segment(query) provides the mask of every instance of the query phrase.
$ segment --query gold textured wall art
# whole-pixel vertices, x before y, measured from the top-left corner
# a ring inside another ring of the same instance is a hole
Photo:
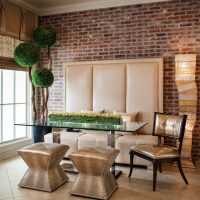
[[[192,135],[193,129],[195,125],[197,112],[197,87],[195,79],[196,69],[196,54],[177,54],[179,55],[175,55],[176,69],[175,79],[179,97],[179,113],[182,114],[186,114],[187,116],[187,121],[186,125],[185,136],[183,141],[182,156],[183,160],[192,161],[191,159],[192,141]]]

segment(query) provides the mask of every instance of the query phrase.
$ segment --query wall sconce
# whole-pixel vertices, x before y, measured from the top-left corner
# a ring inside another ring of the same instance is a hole
[[[176,68],[175,77],[176,85],[178,90],[179,100],[179,110],[180,114],[185,114],[188,116],[187,119],[185,134],[183,142],[182,155],[183,160],[188,161],[186,165],[186,166],[191,167],[193,167],[192,158],[191,160],[192,140],[192,132],[195,125],[197,112],[197,88],[195,79],[196,67],[196,54],[178,54],[180,55],[175,55]]]

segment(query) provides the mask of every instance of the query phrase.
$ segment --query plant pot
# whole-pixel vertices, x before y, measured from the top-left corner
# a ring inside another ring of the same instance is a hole
[[[46,135],[48,133],[52,132],[52,128],[50,127],[43,127],[33,126],[33,135],[34,143],[43,142],[44,142],[44,135]]]

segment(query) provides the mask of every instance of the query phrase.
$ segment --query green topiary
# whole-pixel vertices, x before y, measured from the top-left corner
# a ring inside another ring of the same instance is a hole
[[[44,67],[43,67],[36,69],[32,74],[32,80],[33,84],[37,87],[46,88],[50,87],[53,83],[54,79],[53,73],[48,69]]]
[[[39,57],[40,49],[38,45],[34,43],[20,43],[16,48],[14,54],[14,58],[15,60],[20,66],[25,67],[30,67],[34,65],[38,61]]]
[[[51,45],[55,44],[56,40],[56,32],[51,28],[53,27],[47,26],[41,26],[37,28],[34,32],[33,36],[34,40],[41,48],[45,48],[47,46],[53,46]]]

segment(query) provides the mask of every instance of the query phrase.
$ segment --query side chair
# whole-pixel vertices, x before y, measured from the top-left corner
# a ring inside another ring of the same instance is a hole
[[[160,165],[164,162],[177,162],[177,165],[180,173],[182,177],[186,184],[188,184],[188,182],[186,178],[182,169],[181,162],[181,158],[180,160],[182,147],[186,123],[187,116],[186,115],[178,116],[169,115],[161,113],[155,112],[154,115],[154,120],[153,131],[152,135],[158,137],[158,145],[147,145],[139,144],[132,147],[129,153],[130,155],[130,171],[129,176],[130,178],[133,170],[133,163],[134,155],[138,156],[144,159],[151,161],[153,164],[153,190],[154,192],[156,188],[157,174],[158,167],[160,172],[162,172],[162,165]],[[177,140],[178,142],[177,148],[172,146],[163,145],[161,144],[161,140],[162,136],[164,138],[173,138]]]

